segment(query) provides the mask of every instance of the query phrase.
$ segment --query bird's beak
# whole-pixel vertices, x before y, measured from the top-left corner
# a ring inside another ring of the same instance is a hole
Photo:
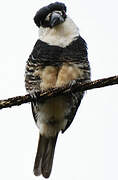
[[[53,12],[51,16],[51,18],[50,25],[52,29],[54,26],[55,26],[60,24],[64,22],[64,19],[61,15],[61,14],[54,12]]]

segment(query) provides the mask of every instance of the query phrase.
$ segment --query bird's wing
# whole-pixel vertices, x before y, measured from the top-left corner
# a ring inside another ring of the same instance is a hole
[[[42,71],[42,66],[39,54],[40,52],[40,42],[38,39],[27,61],[25,71],[25,85],[26,89],[33,98],[38,99],[34,97],[36,97],[36,92],[40,92],[41,88],[40,87],[41,79],[40,75]],[[32,101],[31,103],[32,111],[35,122],[37,122],[37,117],[36,115],[38,110],[38,106],[37,101]]]
[[[91,74],[90,73],[90,66],[88,60],[87,47],[86,43],[82,37],[80,36],[77,38],[78,39],[74,41],[66,48],[66,52],[65,50],[62,57],[63,59],[63,61],[65,61],[71,65],[73,65],[75,67],[75,71],[77,68],[78,72],[80,72],[76,78],[77,81],[80,82],[85,82],[90,81]],[[66,132],[65,131],[71,124],[76,114],[78,108],[80,104],[84,94],[84,92],[71,92],[68,96],[68,111],[65,115],[65,119],[67,119],[67,124],[64,130],[62,130],[62,132]],[[70,83],[72,82],[73,84],[73,81],[70,81]]]
[[[38,43],[39,45],[38,40],[35,45],[31,54],[30,55],[28,60],[27,61],[25,73],[25,85],[26,89],[30,94],[37,91],[40,91],[40,84],[41,80],[40,76],[41,68],[41,64],[38,54],[40,50],[40,47],[38,47]]]

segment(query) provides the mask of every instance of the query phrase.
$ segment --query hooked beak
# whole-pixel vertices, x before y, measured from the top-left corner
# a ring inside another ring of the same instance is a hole
[[[50,25],[52,29],[54,26],[55,26],[60,24],[64,22],[64,19],[61,15],[61,14],[54,12],[53,12],[51,16],[51,18]]]

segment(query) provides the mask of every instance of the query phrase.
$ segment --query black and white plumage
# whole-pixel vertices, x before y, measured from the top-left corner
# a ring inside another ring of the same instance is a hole
[[[53,161],[54,152],[57,138],[60,131],[64,132],[68,128],[72,122],[85,92],[78,92],[63,96],[54,97],[43,101],[41,103],[36,95],[36,92],[46,90],[50,88],[56,87],[60,87],[69,83],[73,83],[76,78],[80,82],[85,82],[90,80],[90,68],[87,55],[87,47],[86,43],[82,37],[80,36],[78,27],[75,24],[66,14],[66,6],[62,3],[57,2],[49,5],[40,9],[36,14],[34,18],[35,23],[39,28],[39,37],[27,62],[26,66],[25,79],[25,83],[26,89],[31,95],[36,97],[36,101],[31,103],[33,115],[35,121],[39,129],[39,142],[34,167],[34,174],[37,176],[42,174],[45,178],[49,177],[51,172]]]

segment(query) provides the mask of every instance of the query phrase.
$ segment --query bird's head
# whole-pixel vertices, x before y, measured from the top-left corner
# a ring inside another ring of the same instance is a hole
[[[51,3],[51,4],[40,9],[36,14],[34,18],[34,20],[35,24],[39,27],[41,26],[45,28],[52,28],[64,22],[66,18],[66,8],[65,4],[58,2],[54,2],[56,3]]]

